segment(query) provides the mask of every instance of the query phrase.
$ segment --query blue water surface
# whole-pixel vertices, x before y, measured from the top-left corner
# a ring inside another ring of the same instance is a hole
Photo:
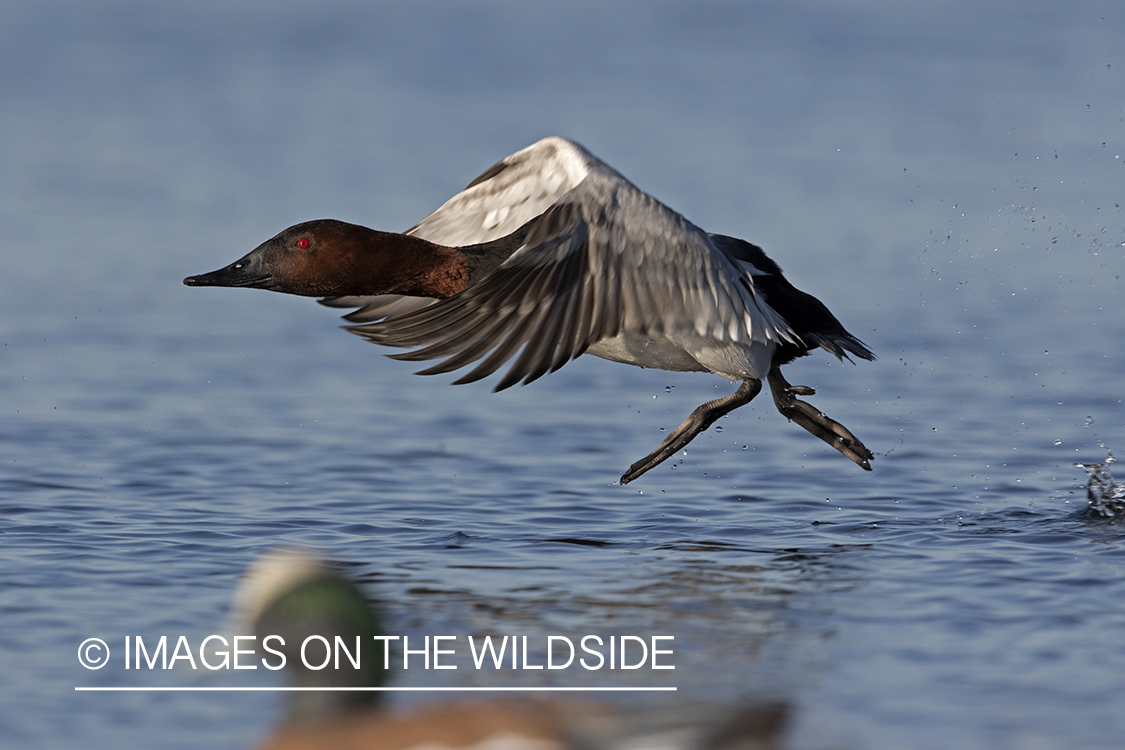
[[[1,8],[0,83],[0,409],[0,610],[0,742],[23,748],[253,747],[280,718],[281,702],[271,693],[76,693],[75,686],[221,687],[281,685],[275,673],[193,670],[83,669],[75,652],[91,636],[118,648],[127,636],[200,639],[223,630],[238,577],[260,552],[279,545],[311,546],[344,565],[381,603],[390,630],[401,634],[674,635],[675,671],[408,669],[395,675],[397,686],[677,686],[677,694],[604,694],[611,705],[780,700],[791,709],[787,748],[1114,748],[1125,734],[1125,535],[1119,521],[1087,512],[1083,468],[1124,447],[1125,242],[1125,13],[1117,2],[735,3],[172,2],[13,0]],[[789,380],[817,388],[813,403],[851,428],[877,454],[869,475],[779,416],[767,398],[731,414],[668,463],[624,488],[614,480],[699,404],[734,389],[714,376],[650,372],[585,357],[533,385],[493,395],[489,382],[454,388],[337,329],[337,314],[308,300],[255,291],[183,288],[182,277],[224,266],[292,222],[327,216],[395,231],[409,227],[498,159],[550,133],[572,137],[700,226],[762,243],[796,285],[820,297],[881,359],[852,366],[818,354],[787,367]],[[392,696],[398,706],[432,699],[413,693]]]

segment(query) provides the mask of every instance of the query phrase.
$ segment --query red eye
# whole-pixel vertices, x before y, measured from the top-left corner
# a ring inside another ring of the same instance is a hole
[[[307,249],[310,244],[309,239],[302,237],[296,242],[296,246],[301,249]]]

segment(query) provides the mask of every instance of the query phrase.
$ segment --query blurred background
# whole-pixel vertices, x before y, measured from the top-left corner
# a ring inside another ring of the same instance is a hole
[[[250,746],[277,721],[280,703],[263,694],[74,694],[75,685],[275,684],[271,675],[90,673],[74,662],[83,638],[218,632],[240,573],[257,552],[277,544],[308,544],[350,567],[402,633],[670,632],[676,635],[678,701],[781,700],[793,707],[787,747],[1110,748],[1125,726],[1110,698],[1124,689],[1122,536],[1114,521],[1085,511],[1085,470],[1125,444],[1121,389],[1125,254],[1125,12],[1117,2],[543,2],[169,2],[8,0],[0,10],[0,362],[0,560],[2,733],[23,747]],[[306,300],[245,290],[185,289],[180,279],[228,264],[289,224],[325,216],[401,232],[502,157],[552,133],[574,139],[697,225],[758,243],[881,357],[854,367],[818,355],[788,368],[789,381],[817,387],[816,405],[852,429],[877,455],[869,476],[779,416],[766,400],[724,419],[679,458],[624,489],[612,482],[700,402],[733,390],[712,377],[651,372],[586,358],[529,387],[491,395],[489,383],[453,388],[336,329],[337,315]],[[481,680],[463,672],[398,675],[403,686]],[[576,685],[589,675],[552,675]]]

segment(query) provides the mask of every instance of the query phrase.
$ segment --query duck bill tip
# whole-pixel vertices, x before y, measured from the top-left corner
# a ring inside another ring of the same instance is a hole
[[[199,287],[208,286],[231,286],[240,285],[238,277],[234,274],[230,273],[229,269],[222,269],[208,273],[186,277],[183,280],[183,284],[187,286]]]
[[[228,267],[204,274],[191,276],[184,278],[182,283],[187,286],[196,287],[229,287],[268,288],[271,278],[269,274],[255,273],[255,269],[245,266],[239,267],[239,263],[234,266]]]

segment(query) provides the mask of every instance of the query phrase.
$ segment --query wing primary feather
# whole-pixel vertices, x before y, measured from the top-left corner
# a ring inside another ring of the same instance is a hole
[[[393,346],[410,346],[427,343],[427,339],[442,328],[456,324],[471,314],[472,310],[466,308],[466,300],[459,300],[433,305],[424,309],[374,323],[346,327],[349,331],[367,338],[375,343]]]
[[[513,305],[506,313],[495,315],[488,308],[496,307],[492,300],[503,299],[512,280],[502,280],[505,282],[484,295],[479,310],[484,314],[465,316],[469,323],[452,330],[443,330],[441,339],[425,349],[394,357],[409,360],[434,358],[454,350],[458,353],[439,364],[418,374],[435,374],[452,371],[477,360],[491,349],[496,348],[484,362],[463,378],[454,383],[473,382],[493,372],[514,353],[514,347],[518,346],[531,316],[519,317],[519,308]],[[530,292],[536,294],[543,285],[542,278],[550,275],[540,272],[532,280]],[[546,307],[540,302],[532,312],[541,316]],[[497,346],[497,340],[506,334],[506,338]],[[475,324],[471,321],[479,319],[480,323]]]
[[[524,354],[537,343],[532,339],[537,336],[543,340],[543,320],[552,312],[558,312],[554,280],[558,273],[557,265],[538,268],[521,296],[532,303],[532,308],[526,312],[519,310],[512,314],[519,316],[515,327],[489,357],[463,378],[455,383],[472,382],[492,374],[505,362],[512,357],[521,345],[525,346],[525,351],[493,391],[499,391],[514,385],[524,376],[526,369]]]
[[[452,331],[441,331],[444,335],[423,348],[387,356],[400,361],[422,361],[454,355],[471,349],[480,343],[484,343],[488,346],[487,342],[494,341],[506,321],[488,321],[464,332],[460,330]]]
[[[606,338],[610,338],[618,334],[620,321],[620,279],[615,271],[611,271],[609,275],[601,274],[595,274],[592,278],[590,293],[593,300],[593,306],[590,319],[590,328],[587,338],[587,344]]]
[[[476,308],[467,301],[461,301],[443,308],[441,315],[429,315],[426,319],[416,322],[412,319],[396,318],[369,326],[355,327],[355,332],[379,344],[405,347],[431,344],[440,341],[455,339],[457,334],[480,325],[479,321],[483,317],[487,320],[489,316],[479,316]]]
[[[471,343],[467,346],[458,347],[457,353],[437,364],[418,373],[425,375],[440,374],[454,371],[479,359],[495,347],[497,339],[505,335],[507,331],[512,325],[512,319],[496,319],[487,322],[474,332]],[[432,358],[425,349],[391,357],[409,359],[409,361]]]
[[[353,332],[379,344],[404,347],[429,344],[438,336],[445,340],[453,329],[462,330],[466,325],[471,327],[473,320],[488,319],[494,316],[506,305],[512,304],[506,298],[510,290],[519,284],[515,275],[498,272],[488,294],[474,290],[416,311],[368,325],[347,327]]]
[[[544,315],[545,325],[529,340],[520,356],[514,364],[502,384],[497,386],[497,390],[513,385],[521,379],[523,384],[531,383],[547,373],[555,358],[555,353],[559,345],[558,337],[563,318],[569,311],[565,309],[555,309],[551,315]],[[507,382],[515,374],[515,380]]]
[[[518,349],[526,340],[526,332],[535,316],[529,316],[517,320],[514,326],[501,343],[493,348],[490,354],[466,375],[453,382],[456,385],[470,383],[484,378],[492,374],[504,364]],[[499,385],[493,390],[500,390]]]
[[[588,284],[582,284],[576,288],[577,301],[575,305],[575,315],[568,322],[568,329],[563,338],[563,344],[556,353],[555,359],[551,366],[550,372],[555,372],[568,362],[584,353],[592,341],[590,333],[592,323],[594,303],[593,294]]]
[[[523,350],[503,380],[495,387],[498,392],[522,380],[526,385],[547,373],[555,358],[555,350],[560,344],[560,329],[572,311],[573,288],[567,290],[548,307],[542,308],[538,316],[540,322],[535,326]]]

